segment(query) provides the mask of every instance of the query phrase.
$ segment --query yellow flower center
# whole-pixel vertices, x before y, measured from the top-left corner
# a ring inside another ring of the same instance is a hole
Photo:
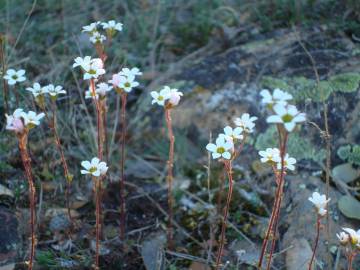
[[[217,149],[217,153],[222,154],[225,152],[225,148],[223,147],[218,147]]]
[[[291,122],[293,120],[293,116],[289,114],[284,114],[286,115],[282,116],[282,120],[286,123]]]

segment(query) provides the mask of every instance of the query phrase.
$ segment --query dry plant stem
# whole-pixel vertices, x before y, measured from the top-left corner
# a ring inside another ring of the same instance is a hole
[[[120,165],[121,169],[120,190],[120,237],[122,241],[125,239],[125,224],[126,220],[125,211],[125,157],[126,135],[126,111],[127,95],[124,91],[121,95],[121,117],[122,127],[121,148],[121,163]]]
[[[63,149],[59,135],[57,131],[56,122],[56,102],[54,99],[52,102],[52,112],[53,116],[51,124],[49,121],[49,125],[53,132],[56,146],[60,155],[60,157],[63,168],[66,181],[66,205],[69,218],[71,222],[72,223],[73,223],[73,219],[71,215],[70,206],[70,194],[72,177],[69,172],[67,161],[66,161]]]
[[[233,189],[232,168],[232,162],[231,160],[229,161],[225,161],[224,166],[225,166],[228,177],[229,183],[229,189],[228,191],[226,205],[224,209],[223,219],[221,233],[219,247],[217,255],[216,264],[216,270],[218,270],[220,267],[221,260],[224,246],[225,239],[226,223],[228,216],[229,209],[232,196]]]
[[[267,269],[270,269],[271,265],[272,257],[275,247],[276,235],[278,224],[278,220],[280,215],[280,211],[282,199],[283,190],[285,174],[285,165],[284,160],[286,153],[286,148],[288,136],[287,132],[283,130],[285,134],[282,134],[282,130],[278,125],[279,138],[279,142],[281,162],[281,168],[279,178],[279,188],[277,192],[276,197],[277,203],[275,209],[275,216],[273,222],[272,234],[273,236],[272,243],[269,256],[267,265]]]
[[[6,69],[5,58],[5,54],[4,50],[5,44],[4,39],[5,39],[0,33],[0,61],[1,59],[2,73],[4,77]],[[2,79],[3,83],[3,87],[4,103],[5,113],[7,113],[9,109],[8,98],[8,90],[6,81],[3,77]]]
[[[321,218],[318,214],[316,227],[316,237],[314,246],[313,251],[313,253],[310,261],[308,270],[312,270],[313,260],[314,262],[315,255],[319,240],[320,232],[321,222]]]
[[[19,147],[21,155],[22,162],[24,167],[26,176],[28,181],[29,189],[30,214],[31,244],[30,255],[28,269],[31,270],[33,267],[33,262],[35,254],[35,245],[36,241],[35,232],[35,226],[36,222],[35,217],[35,189],[32,175],[31,166],[31,160],[28,153],[27,148],[27,132],[24,133],[19,135],[18,134],[19,143]]]
[[[169,158],[167,163],[168,167],[168,173],[167,177],[168,187],[168,198],[169,218],[168,222],[167,233],[168,245],[169,249],[173,249],[173,233],[172,229],[173,211],[173,201],[172,190],[173,174],[174,152],[174,147],[175,139],[172,128],[171,109],[172,108],[165,108],[165,115],[168,132],[169,142],[170,140],[169,151]]]

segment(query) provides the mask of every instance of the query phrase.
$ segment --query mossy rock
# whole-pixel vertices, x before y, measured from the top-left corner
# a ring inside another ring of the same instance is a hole
[[[318,84],[316,80],[308,79],[304,77],[278,78],[274,78],[270,76],[264,76],[261,81],[261,86],[265,88],[273,89],[278,88],[287,91],[293,95],[295,101],[303,101],[309,99],[315,102],[322,102],[327,100],[333,92],[349,93],[353,92],[357,90],[360,82],[360,73],[343,73],[331,77],[327,80],[323,80]]]
[[[296,133],[292,133],[289,137],[288,143],[287,150],[290,156],[294,157],[298,160],[313,160],[314,162],[321,163],[324,159],[326,155],[325,150],[321,149],[317,149],[310,141],[310,140],[303,137]],[[275,126],[270,126],[265,132],[259,135],[256,140],[255,147],[258,151],[263,150],[269,148],[277,147],[278,143],[277,131]]]

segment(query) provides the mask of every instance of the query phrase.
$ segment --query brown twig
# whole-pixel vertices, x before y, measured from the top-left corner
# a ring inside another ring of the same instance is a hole
[[[320,233],[321,221],[321,217],[322,216],[318,215],[317,220],[316,229],[317,227],[316,232],[316,237],[314,246],[313,251],[313,253],[310,261],[308,270],[312,270],[312,266],[315,256],[316,250],[318,245]]]
[[[173,234],[172,230],[173,210],[173,201],[172,190],[173,174],[174,152],[174,148],[175,138],[173,134],[172,125],[171,112],[171,108],[165,108],[165,115],[168,132],[169,142],[170,140],[169,151],[169,158],[167,163],[168,169],[167,181],[168,183],[168,199],[169,217],[167,231],[168,245],[169,249],[173,249]]]
[[[229,182],[229,188],[227,198],[226,205],[224,209],[223,219],[221,233],[219,247],[217,255],[216,264],[216,270],[218,270],[220,266],[225,240],[226,223],[230,206],[232,196],[233,188],[232,167],[232,162],[231,160],[229,161],[225,161],[224,166],[226,169],[227,174]]]
[[[35,215],[35,201],[36,191],[34,185],[32,173],[31,168],[31,160],[28,153],[27,146],[28,131],[23,132],[25,133],[18,134],[19,146],[22,161],[25,171],[26,176],[28,181],[29,189],[30,214],[31,239],[31,243],[30,254],[28,269],[32,270],[33,266],[33,262],[35,254],[35,246],[36,242],[35,229],[36,220]]]

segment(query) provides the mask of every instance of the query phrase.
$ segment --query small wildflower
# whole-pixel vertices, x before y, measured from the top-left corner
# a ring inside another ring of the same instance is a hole
[[[88,25],[82,27],[82,32],[92,33],[98,30],[97,29],[97,28],[100,23],[101,25],[101,22],[97,21],[99,22],[94,22]]]
[[[15,110],[12,115],[9,115],[5,114],[6,118],[6,129],[9,130],[14,131],[18,133],[20,133],[24,130],[24,126],[23,121],[21,118],[22,112],[23,114],[23,109],[19,108]]]
[[[96,32],[96,31],[92,33],[90,37],[90,41],[94,44],[99,43],[101,44],[102,43],[106,40],[106,36],[103,35],[98,32]]]
[[[34,87],[27,87],[26,90],[31,92],[36,99],[39,96],[41,96],[47,93],[48,92],[46,87],[40,87],[42,86],[38,83],[34,83],[33,86]]]
[[[45,86],[47,93],[52,97],[56,97],[60,94],[66,94],[66,90],[64,90],[62,86],[58,85],[59,86],[55,86],[52,84],[48,84],[50,85]]]
[[[295,165],[296,163],[296,159],[292,157],[289,157],[289,154],[286,154],[284,157],[284,169],[288,169],[292,171],[296,170],[295,169],[294,163]],[[277,169],[280,170],[281,170],[282,165],[281,158],[279,158],[277,162]]]
[[[254,120],[255,122],[258,118],[254,116],[252,118],[248,113],[244,113],[240,118],[236,118],[234,121],[235,124],[243,129],[244,132],[248,133],[252,133],[255,126]]]
[[[46,115],[43,113],[41,113],[37,114],[37,113],[33,111],[29,111],[28,113],[23,112],[21,113],[21,117],[23,118],[25,126],[26,126],[29,128],[34,128],[32,127],[37,126],[40,124],[40,120]]]
[[[263,89],[260,93],[260,94],[262,97],[262,103],[271,106],[275,104],[279,104],[286,105],[289,100],[292,100],[292,95],[277,88],[274,91],[272,95],[269,90],[265,89]]]
[[[119,31],[119,32],[123,30],[123,24],[115,21],[116,20],[111,20],[107,22],[103,22],[101,23],[104,30],[108,30],[115,31],[113,30]]]
[[[356,231],[350,228],[342,228],[343,230],[344,231],[349,235],[350,239],[352,245],[358,245],[360,242],[360,230]]]
[[[168,100],[169,104],[173,106],[177,106],[179,104],[181,97],[182,95],[183,97],[183,93],[174,88],[175,89],[170,89],[170,87],[166,86],[164,87],[167,88],[170,92],[169,91],[169,96]]]
[[[300,123],[306,121],[306,117],[305,113],[300,113],[294,105],[287,105],[285,106],[281,104],[276,104],[273,108],[273,109],[276,114],[268,117],[266,121],[269,123],[279,123],[284,125],[285,129],[289,132],[293,131],[296,126],[297,123]]]
[[[97,94],[103,97],[107,95],[105,94],[113,89],[114,88],[106,83],[102,82],[102,83],[97,84],[96,91]]]
[[[7,80],[7,83],[10,85],[14,85],[19,82],[22,82],[26,80],[25,74],[25,70],[21,69],[17,71],[13,69],[9,69],[6,71],[6,75],[4,77],[5,80]]]
[[[81,174],[88,174],[98,177],[102,175],[105,175],[108,169],[107,165],[104,161],[100,161],[100,159],[96,157],[95,157],[90,161],[83,161],[82,160],[81,165],[84,169],[85,170],[81,170]]]
[[[124,76],[120,76],[118,77],[117,78],[117,84],[114,86],[117,88],[123,90],[128,93],[132,91],[132,89],[138,86],[140,84],[136,81],[134,76],[130,76],[126,77]]]
[[[90,69],[91,61],[91,56],[85,56],[84,58],[78,57],[74,59],[73,69],[74,68],[79,66],[85,71],[86,71]]]
[[[153,98],[152,103],[153,104],[157,103],[158,105],[163,106],[165,105],[165,101],[169,99],[170,95],[170,88],[166,88],[166,87],[163,89],[159,91],[161,92],[153,91],[150,94],[152,98]]]
[[[211,152],[212,152],[212,155],[213,159],[217,159],[221,157],[228,160],[231,159],[231,152],[230,152],[233,147],[233,144],[230,142],[225,140],[224,137],[218,137],[216,140],[215,144],[211,143],[207,144],[206,149]]]
[[[126,77],[133,76],[139,76],[143,74],[140,70],[139,68],[135,67],[130,69],[128,68],[122,68],[122,69],[119,73],[119,75],[126,76]]]
[[[75,62],[72,67],[76,67],[80,66],[82,69],[84,73],[83,78],[85,80],[92,79],[96,79],[101,75],[105,74],[105,71],[103,62],[100,58],[96,58],[92,59],[91,58],[90,56],[85,56],[84,58],[78,57],[74,60]]]
[[[326,198],[326,195],[321,195],[317,192],[313,192],[312,197],[309,197],[308,200],[312,202],[315,206],[317,210],[319,215],[321,216],[325,216],[327,212],[326,209],[327,203],[331,200]]]
[[[280,161],[281,162],[280,154],[280,150],[276,148],[268,148],[264,151],[259,151],[259,154],[261,157],[260,161],[263,163],[276,163]]]
[[[242,136],[243,129],[240,127],[233,128],[229,126],[226,126],[224,129],[224,135],[230,138],[234,143],[238,138],[238,140],[242,140],[243,138],[243,134]]]
[[[337,238],[338,238],[341,245],[345,245],[348,244],[348,243],[350,239],[350,237],[348,233],[344,232],[339,232],[341,233],[336,234]]]
[[[98,99],[99,95],[96,91],[95,93],[90,89],[86,91],[85,92],[85,99],[90,99],[90,98],[94,99]]]

